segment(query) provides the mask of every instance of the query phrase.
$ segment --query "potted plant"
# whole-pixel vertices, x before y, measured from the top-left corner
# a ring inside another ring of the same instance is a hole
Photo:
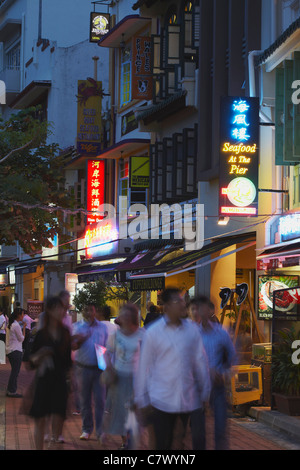
[[[77,312],[82,313],[84,306],[90,303],[95,303],[99,308],[105,306],[106,302],[107,286],[104,280],[100,278],[100,279],[95,282],[86,283],[80,291],[75,295],[73,300],[75,308]]]
[[[278,412],[279,411],[285,414],[296,416],[300,415],[300,364],[293,360],[292,356],[294,351],[293,343],[300,340],[300,331],[296,331],[294,327],[289,328],[284,328],[278,331],[278,341],[273,345],[272,362],[272,390]]]
[[[121,283],[111,280],[105,280],[100,277],[97,281],[93,282],[85,283],[80,291],[74,296],[73,301],[75,308],[78,313],[82,313],[84,306],[89,303],[94,303],[100,308],[105,306],[109,302],[114,303],[118,309],[123,303],[130,301],[132,295],[129,291],[129,283]]]

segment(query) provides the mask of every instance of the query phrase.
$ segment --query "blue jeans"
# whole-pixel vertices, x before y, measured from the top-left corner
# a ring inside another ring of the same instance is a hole
[[[10,393],[16,393],[17,391],[17,381],[22,362],[22,359],[23,353],[19,351],[13,351],[6,356],[8,357],[11,367],[11,371],[8,383],[7,390]]]
[[[228,447],[226,427],[227,423],[227,409],[228,407],[226,399],[226,392],[224,384],[219,386],[213,386],[210,398],[210,406],[214,412],[215,450],[226,450]],[[205,450],[206,445],[205,432],[205,412],[201,409],[191,412],[191,428],[192,434],[193,450]]]
[[[76,366],[76,373],[78,380],[80,399],[80,404],[82,420],[82,432],[91,434],[94,428],[94,420],[97,437],[100,437],[102,432],[102,424],[105,402],[105,387],[102,386],[100,382],[100,377],[101,371],[96,367],[92,368]],[[94,403],[94,418],[93,415],[92,403]]]

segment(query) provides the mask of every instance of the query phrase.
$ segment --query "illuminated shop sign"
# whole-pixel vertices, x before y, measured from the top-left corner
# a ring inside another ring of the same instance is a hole
[[[130,282],[130,291],[134,292],[138,291],[138,292],[142,291],[163,290],[165,287],[165,278],[163,277],[153,277],[155,278],[135,279],[131,279]]]
[[[278,229],[279,231],[280,241],[286,241],[297,238],[300,238],[300,214],[298,213],[294,213],[281,217],[279,220],[279,224]]]
[[[224,97],[221,102],[220,147],[220,173],[219,214],[223,216],[257,216],[258,204],[258,161],[259,139],[259,102],[257,98]]]
[[[110,15],[105,13],[103,13],[91,12],[90,17],[90,42],[92,42],[97,43],[102,37],[103,36],[109,32],[110,28]]]
[[[134,156],[130,158],[130,188],[134,188],[138,189],[149,188],[150,170],[150,160],[148,156]]]
[[[104,160],[87,160],[87,211],[92,213],[93,212],[98,212],[96,215],[87,213],[87,225],[99,222],[103,219],[103,214],[100,213],[101,205],[105,204],[104,203],[104,197],[105,175],[105,164]]]
[[[87,259],[105,255],[117,251],[118,245],[118,231],[115,222],[111,219],[104,219],[102,222],[98,223],[96,227],[88,227],[86,230],[84,242],[85,248],[85,254]]]
[[[101,152],[102,126],[102,98],[103,94],[102,83],[101,81],[96,81],[89,77],[87,80],[79,80],[77,90],[77,150],[79,154],[92,157],[96,157]]]

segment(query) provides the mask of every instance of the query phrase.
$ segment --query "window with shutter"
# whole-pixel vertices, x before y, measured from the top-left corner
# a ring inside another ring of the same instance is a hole
[[[293,152],[295,156],[300,157],[300,104],[294,104],[293,107]],[[295,51],[294,53],[293,70],[293,81],[299,80],[300,78],[300,51]]]
[[[122,49],[120,54],[121,58],[120,77],[121,81],[120,94],[120,106],[124,105],[131,101],[131,47],[126,47]]]

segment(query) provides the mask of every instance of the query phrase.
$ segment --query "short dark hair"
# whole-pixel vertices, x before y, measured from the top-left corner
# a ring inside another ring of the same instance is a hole
[[[193,304],[198,306],[203,305],[207,305],[211,308],[212,304],[213,305],[209,298],[207,296],[203,295],[198,295],[200,296],[195,297],[190,301],[190,305],[194,305]]]
[[[48,328],[50,320],[50,314],[49,312],[58,307],[59,307],[63,308],[63,304],[60,297],[58,296],[50,296],[46,299],[45,304],[45,308],[44,327],[45,329],[49,329]]]
[[[57,307],[58,306],[63,306],[61,299],[59,296],[51,296],[46,299],[45,310],[47,312]]]
[[[177,295],[181,293],[180,289],[173,287],[172,288],[168,288],[164,290],[161,296],[161,299],[164,304],[168,303],[171,299],[173,295]]]
[[[104,318],[106,319],[104,320],[109,320],[111,315],[111,307],[107,305],[106,305],[102,308],[102,313]]]
[[[69,296],[70,298],[70,292],[67,290],[63,290],[59,292],[58,297],[60,298],[64,298],[62,297]]]
[[[85,303],[84,306],[84,307],[88,307],[92,306],[93,307],[97,310],[98,310],[98,307],[96,303],[91,301],[89,301]]]
[[[153,305],[151,305],[149,311],[151,313],[158,313],[157,306]]]
[[[139,326],[139,312],[138,307],[134,304],[130,302],[128,302],[122,306],[122,310],[127,310],[130,314],[130,318],[133,325]]]

